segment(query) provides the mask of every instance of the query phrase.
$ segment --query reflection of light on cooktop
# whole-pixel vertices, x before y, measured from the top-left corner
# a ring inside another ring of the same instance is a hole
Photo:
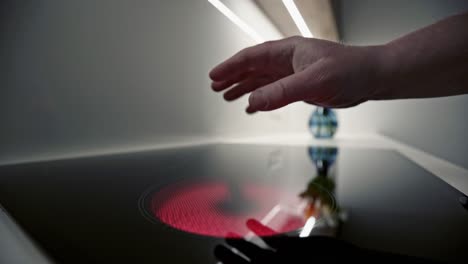
[[[279,190],[280,187],[255,184],[230,184],[223,182],[206,181],[197,183],[191,182],[182,182],[168,186],[148,194],[144,208],[149,216],[158,221],[177,229],[196,234],[219,237],[234,236],[246,236],[249,232],[246,223],[248,219],[255,219],[262,222],[280,233],[284,233],[297,230],[304,226],[306,220],[299,212],[293,213],[287,210],[279,210],[279,203],[288,208],[295,208],[302,202],[296,193],[289,193]],[[272,235],[268,233],[263,235]]]

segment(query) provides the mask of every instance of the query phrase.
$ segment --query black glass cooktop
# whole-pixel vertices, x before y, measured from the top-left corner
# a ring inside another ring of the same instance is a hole
[[[317,147],[290,147],[223,144],[66,160],[16,165],[0,167],[0,203],[12,217],[49,256],[58,263],[271,263],[344,259],[371,260],[465,262],[468,258],[468,212],[458,201],[464,195],[394,151],[373,149]]]

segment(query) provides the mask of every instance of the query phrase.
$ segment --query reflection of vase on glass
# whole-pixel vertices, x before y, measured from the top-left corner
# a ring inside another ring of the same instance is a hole
[[[338,152],[337,148],[331,147],[309,147],[308,152],[310,158],[316,168],[316,175],[309,182],[306,189],[299,196],[307,202],[303,212],[305,219],[315,218],[317,222],[314,229],[320,228],[325,229],[329,232],[331,227],[334,230],[338,223],[337,218],[336,218],[340,210],[334,197],[335,185],[334,175],[331,172],[337,156]]]
[[[335,111],[329,108],[317,107],[310,117],[309,122],[309,128],[311,133],[317,138],[331,138],[335,134],[338,125],[337,118]]]

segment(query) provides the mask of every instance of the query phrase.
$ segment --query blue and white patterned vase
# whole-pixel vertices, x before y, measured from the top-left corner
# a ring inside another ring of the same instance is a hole
[[[315,138],[332,138],[335,133],[337,129],[338,124],[337,117],[335,113],[336,112],[329,108],[317,107],[310,117],[309,122],[309,131],[313,134]]]

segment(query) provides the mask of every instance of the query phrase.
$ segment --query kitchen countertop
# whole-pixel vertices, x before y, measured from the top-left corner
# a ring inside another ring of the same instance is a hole
[[[397,151],[415,163],[438,177],[466,195],[468,194],[468,170],[423,151],[388,137],[382,135],[376,134],[349,136],[339,136],[334,139],[317,140],[312,138],[307,134],[297,134],[293,135],[264,137],[239,138],[191,139],[193,140],[183,142],[162,144],[150,147],[146,146],[140,148],[136,147],[114,150],[107,152],[96,152],[82,153],[79,155],[71,155],[64,157],[56,157],[50,156],[44,160],[50,160],[88,156],[103,155],[114,153],[118,153],[160,149],[176,148],[199,145],[219,143],[236,144],[257,144],[280,145],[307,146],[307,145],[368,148],[392,149]],[[0,206],[0,232],[2,235],[0,238],[0,263],[51,263],[27,237]],[[19,163],[28,162],[29,161],[23,161]]]

